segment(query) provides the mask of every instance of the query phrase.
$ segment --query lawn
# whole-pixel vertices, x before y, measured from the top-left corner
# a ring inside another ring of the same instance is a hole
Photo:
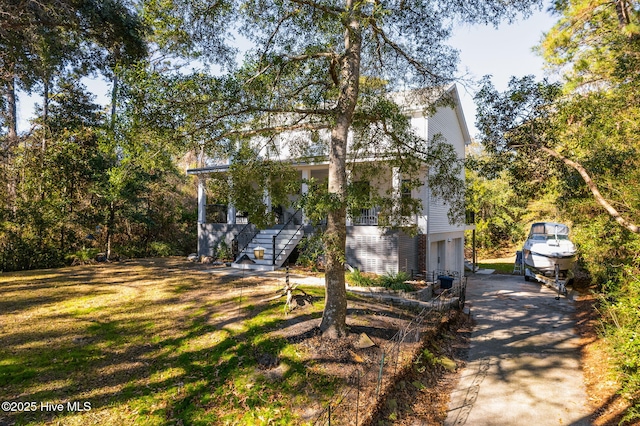
[[[345,383],[344,372],[354,364],[347,349],[337,356],[348,355],[340,362],[331,359],[333,350],[321,342],[314,345],[326,347],[319,357],[310,338],[300,339],[318,324],[322,312],[324,289],[320,287],[304,287],[305,291],[315,297],[315,302],[285,315],[283,298],[276,298],[281,282],[267,278],[225,277],[211,273],[211,266],[193,264],[177,258],[142,260],[59,269],[0,274],[0,401],[9,402],[0,413],[0,424],[137,424],[144,425],[179,424],[311,424],[326,404]],[[353,331],[373,324],[379,332],[374,340],[389,338],[412,317],[406,312],[372,302],[351,299],[349,316]]]
[[[514,262],[495,262],[487,263],[480,261],[477,266],[481,269],[492,269],[498,274],[512,274],[514,269]]]
[[[315,370],[286,339],[268,334],[287,319],[283,312],[284,299],[273,299],[279,283],[261,281],[258,287],[255,278],[222,279],[177,259],[156,259],[115,264],[0,274],[0,293],[2,320],[0,327],[0,400],[12,402],[11,412],[0,413],[9,423],[38,424],[54,421],[66,424],[183,424],[260,423],[263,418],[285,424],[294,422],[296,407],[320,400],[335,389],[336,379]],[[280,365],[286,365],[285,379],[275,379],[260,372],[276,359]],[[323,303],[319,302],[301,314],[310,318],[319,317]],[[312,287],[306,291],[319,297],[324,290]]]

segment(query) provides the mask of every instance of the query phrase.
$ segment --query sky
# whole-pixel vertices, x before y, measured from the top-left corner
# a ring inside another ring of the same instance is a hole
[[[543,33],[549,31],[557,20],[544,10],[534,14],[526,20],[521,19],[512,24],[503,24],[498,27],[477,25],[460,27],[455,29],[450,44],[459,50],[460,58],[459,71],[475,80],[487,75],[491,75],[494,86],[499,90],[506,90],[510,76],[521,77],[532,74],[541,79],[546,76],[541,58],[531,50],[541,41]],[[458,88],[466,121],[472,138],[478,133],[475,127],[475,105],[473,99],[475,87],[466,87],[458,84]]]
[[[539,42],[544,32],[549,30],[557,19],[542,10],[525,19],[520,19],[512,24],[503,24],[498,27],[478,25],[467,25],[456,28],[449,44],[460,51],[459,72],[475,80],[489,74],[493,76],[493,83],[499,91],[506,89],[510,76],[522,76],[533,74],[540,78],[544,77],[543,60],[531,51]],[[471,136],[474,137],[477,133],[475,126],[475,105],[473,101],[474,87],[459,85],[458,87],[465,117]],[[32,117],[34,102],[42,103],[39,97],[22,94],[19,99],[20,103],[18,130],[25,131],[29,129],[28,120]],[[106,104],[109,100],[109,86],[103,81],[84,80],[86,86],[97,95],[97,102]]]

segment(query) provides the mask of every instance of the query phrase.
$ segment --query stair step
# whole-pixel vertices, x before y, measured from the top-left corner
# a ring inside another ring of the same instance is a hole
[[[240,254],[239,257],[246,254],[250,258],[256,263],[253,265],[248,265],[250,269],[255,266],[255,268],[262,267],[278,267],[283,263],[300,241],[304,235],[303,229],[284,229],[280,226],[267,229],[261,231],[254,237]],[[254,259],[254,249],[258,247],[264,248],[264,254],[263,259],[259,260]],[[278,253],[274,265],[273,238],[277,234],[275,251]]]

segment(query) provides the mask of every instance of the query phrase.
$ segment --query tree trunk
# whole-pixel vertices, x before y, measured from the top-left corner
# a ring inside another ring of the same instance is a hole
[[[48,78],[45,78],[43,85],[43,106],[42,115],[43,123],[41,147],[42,153],[46,152],[46,147],[47,143],[46,140],[48,133],[48,121],[49,99],[49,88],[50,82]]]
[[[17,100],[15,90],[15,78],[11,78],[8,82],[7,87],[7,104],[8,112],[7,110],[8,142],[8,147],[12,146],[16,143],[18,138],[17,133]]]
[[[340,94],[338,99],[336,123],[332,130],[329,155],[328,189],[335,203],[328,215],[327,229],[325,235],[326,270],[325,279],[326,293],[325,306],[320,328],[324,336],[334,339],[346,336],[346,318],[347,306],[345,282],[346,228],[346,201],[347,189],[346,168],[348,135],[359,93],[360,62],[361,56],[361,32],[358,20],[352,17],[345,31],[345,54],[342,59],[340,81]],[[347,10],[353,9],[351,0],[347,0]]]
[[[115,225],[115,204],[112,200],[109,205],[109,216],[107,228],[106,243],[106,260],[111,260],[111,245],[113,237],[113,229]]]
[[[0,157],[5,161],[6,165],[11,165],[13,160],[12,147],[18,144],[17,125],[17,100],[15,90],[15,77],[11,77],[6,83],[6,92],[7,110],[5,118],[8,129],[6,140],[2,147],[4,152],[0,153]],[[18,175],[17,172],[8,174],[7,185],[7,191],[8,199],[5,203],[10,209],[14,216],[17,212],[17,206],[16,202],[17,198]]]
[[[639,226],[628,221],[620,215],[620,214],[601,194],[596,184],[581,164],[575,162],[556,151],[543,146],[538,146],[541,150],[562,161],[567,165],[571,167],[579,173],[597,201],[607,212],[617,222],[626,229],[634,233],[640,233],[640,228]]]

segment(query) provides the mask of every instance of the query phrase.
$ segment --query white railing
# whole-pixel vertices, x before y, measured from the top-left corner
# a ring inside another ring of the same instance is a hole
[[[374,226],[378,225],[378,218],[380,211],[380,207],[375,207],[367,209],[361,209],[360,215],[352,217],[351,221],[353,225],[365,225]]]

